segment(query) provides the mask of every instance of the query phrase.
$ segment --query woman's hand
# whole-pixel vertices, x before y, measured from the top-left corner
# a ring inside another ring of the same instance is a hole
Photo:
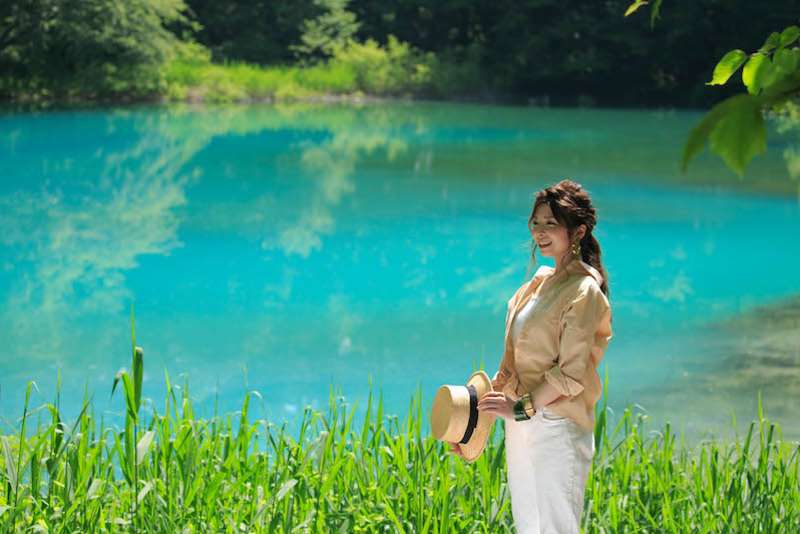
[[[489,391],[481,397],[478,402],[478,410],[501,417],[508,421],[514,421],[513,407],[516,401],[509,398],[502,392],[498,391]]]
[[[450,446],[450,452],[462,458],[463,460],[464,456],[459,443],[451,442],[449,442]]]

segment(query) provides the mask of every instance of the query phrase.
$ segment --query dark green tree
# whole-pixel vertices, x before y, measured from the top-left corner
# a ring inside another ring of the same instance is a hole
[[[359,25],[355,14],[347,9],[350,0],[314,0],[314,5],[321,9],[321,13],[317,17],[303,21],[300,43],[290,47],[300,59],[323,59],[333,56],[336,50],[345,46],[357,32]]]
[[[195,34],[195,38],[211,50],[213,60],[219,62],[229,59],[241,60],[262,65],[288,63],[294,60],[295,56],[290,47],[300,42],[304,21],[319,15],[324,11],[309,0],[186,0],[190,13],[203,27]]]
[[[490,2],[455,0],[399,0],[386,4],[360,0],[352,0],[350,8],[362,23],[358,38],[372,38],[383,44],[390,34],[425,51],[431,51],[447,61],[477,60],[484,80],[490,83],[498,93],[523,97],[548,95],[553,103],[574,104],[579,95],[585,95],[599,105],[630,106],[668,105],[706,107],[734,93],[732,89],[707,92],[708,56],[718,57],[734,47],[757,48],[769,32],[784,25],[788,17],[800,11],[800,0],[785,0],[771,3],[768,10],[760,3],[747,0],[697,0],[690,2],[675,2],[661,13],[662,22],[652,27],[646,18],[623,19],[620,15],[632,0],[497,0]]]
[[[0,4],[0,72],[5,91],[43,91],[58,97],[67,97],[80,94],[86,96],[157,90],[159,66],[169,58],[180,41],[170,28],[190,27],[183,0],[129,0],[122,2],[111,0],[6,0]]]

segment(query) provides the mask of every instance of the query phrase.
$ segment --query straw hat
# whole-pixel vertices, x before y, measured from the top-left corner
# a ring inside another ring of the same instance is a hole
[[[477,410],[477,403],[484,394],[493,389],[491,381],[487,374],[483,371],[477,371],[470,376],[465,385],[443,385],[437,390],[431,409],[431,425],[434,438],[442,441],[459,443],[465,460],[471,462],[477,459],[484,450],[495,415]]]

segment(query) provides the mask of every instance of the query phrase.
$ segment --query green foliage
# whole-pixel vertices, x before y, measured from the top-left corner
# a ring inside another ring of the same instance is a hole
[[[143,374],[143,350],[136,345],[135,333],[134,310],[132,304],[131,309],[131,333],[132,349],[131,372],[121,369],[115,376],[112,387],[112,397],[120,380],[122,380],[126,404],[125,431],[122,436],[115,436],[115,446],[118,453],[120,452],[120,437],[124,443],[124,456],[120,456],[120,466],[125,479],[135,494],[139,485],[139,464],[146,453],[153,438],[153,432],[148,430],[141,439],[138,438],[139,428],[139,413],[141,406],[141,398]],[[139,522],[138,506],[140,499],[137,498],[133,503],[132,511],[134,526]]]
[[[118,95],[127,93],[141,95],[157,93],[164,85],[159,70],[160,66],[171,57],[179,40],[168,27],[191,26],[184,13],[185,7],[183,0],[130,0],[122,3],[111,0],[83,0],[79,2],[68,0],[11,0],[0,4],[0,66],[7,76],[0,76],[0,92],[21,94],[29,99],[44,98],[70,99],[86,96]]]
[[[662,0],[655,0],[652,5],[651,10],[650,24],[652,29],[655,25],[655,21],[659,18]],[[651,3],[647,0],[636,0],[631,4],[630,4],[624,14],[625,17],[629,16],[645,5],[649,5]]]
[[[741,175],[747,164],[754,156],[766,152],[766,130],[762,116],[760,99],[747,94],[732,97],[715,106],[691,132],[684,148],[682,163],[682,170],[686,171],[689,161],[702,151],[706,143],[710,141],[711,150],[721,157],[729,167]]]
[[[364,43],[350,42],[335,49],[331,64],[340,65],[353,71],[357,88],[369,94],[386,95],[395,95],[405,93],[416,93],[428,88],[432,82],[435,66],[435,56],[430,53],[425,54],[389,35],[386,47],[381,47],[376,41],[368,40]]]
[[[756,156],[766,151],[767,143],[764,115],[770,113],[777,117],[784,117],[784,122],[797,123],[795,102],[800,94],[800,48],[794,45],[800,38],[800,27],[792,25],[779,32],[772,32],[758,51],[749,54],[738,48],[724,54],[713,70],[712,78],[706,85],[724,86],[737,71],[742,68],[741,80],[748,93],[731,96],[715,105],[691,131],[684,148],[681,166],[684,173],[690,162],[708,143],[711,151],[721,157],[728,167],[741,177],[750,161]],[[635,0],[628,6],[625,17],[649,3],[643,0]],[[653,14],[660,10],[661,0],[653,4]],[[793,129],[784,125],[783,130]],[[790,169],[791,176],[796,174]]]
[[[294,61],[296,57],[289,47],[299,42],[305,20],[312,19],[321,13],[322,9],[315,5],[313,0],[271,0],[267,2],[255,0],[184,0],[201,25],[191,36],[209,49],[215,62],[237,61],[260,65],[283,64]]]
[[[747,60],[747,56],[745,52],[741,50],[734,50],[729,52],[722,58],[714,69],[712,81],[708,82],[707,85],[721,85],[726,83],[730,77]]]
[[[284,101],[313,98],[328,95],[345,95],[356,96],[365,94],[383,96],[438,94],[439,88],[449,83],[439,73],[446,72],[441,62],[431,53],[423,53],[391,36],[385,48],[372,40],[362,43],[350,41],[334,50],[334,55],[329,60],[311,65],[286,67],[282,66],[264,67],[238,62],[219,65],[210,63],[207,56],[192,46],[187,47],[166,69],[167,97],[174,100],[201,100],[211,102],[229,102],[253,100],[273,100]]]
[[[350,89],[347,76],[343,82],[338,73],[324,65],[303,69],[296,67],[268,67],[264,68],[244,63],[232,63],[225,65],[191,62],[176,60],[167,67],[166,77],[168,85],[167,98],[171,100],[180,101],[186,100],[219,103],[240,102],[254,100],[295,100],[331,92],[338,87]]]
[[[315,6],[322,9],[322,14],[312,19],[308,19],[303,22],[301,40],[300,44],[289,47],[300,59],[323,59],[333,56],[337,50],[347,46],[358,30],[359,24],[354,13],[347,10],[348,0],[314,0]]]
[[[709,85],[723,85],[743,64],[742,81],[751,95],[758,95],[763,93],[765,97],[773,99],[786,97],[788,93],[794,93],[800,86],[800,48],[786,48],[790,45],[794,44],[800,36],[800,26],[790,26],[780,33],[776,32],[772,33],[761,48],[748,56],[743,50],[734,50],[725,55],[715,68],[713,78]],[[764,102],[769,105],[775,102]]]
[[[800,35],[800,27],[791,26],[780,32],[773,32],[759,50],[749,55],[741,50],[730,51],[716,64],[710,85],[723,85],[743,66],[741,78],[748,93],[730,97],[716,105],[691,132],[684,149],[682,166],[685,171],[690,161],[699,153],[708,141],[712,151],[721,157],[729,167],[741,176],[752,158],[766,151],[766,128],[763,115],[765,111],[781,111],[800,91],[800,47],[787,48],[796,43]]]
[[[759,396],[757,420],[751,423],[744,437],[727,444],[704,441],[695,451],[678,442],[668,422],[662,431],[647,431],[645,415],[626,410],[594,460],[586,492],[590,511],[583,526],[587,532],[794,532],[800,527],[800,459],[800,445],[782,440],[780,427],[765,419]]]
[[[619,16],[633,0],[590,2],[583,0],[496,0],[491,2],[403,0],[387,3],[352,0],[349,9],[356,13],[361,24],[358,39],[372,38],[383,45],[390,34],[420,50],[433,52],[450,67],[460,65],[467,54],[478,59],[476,65],[480,68],[479,85],[461,86],[459,94],[474,97],[518,96],[523,100],[544,100],[556,105],[575,105],[581,96],[602,106],[629,107],[662,105],[675,106],[709,107],[719,98],[704,87],[708,68],[701,60],[703,53],[714,57],[759,38],[800,8],[798,0],[784,0],[774,9],[764,9],[760,3],[747,0],[702,0],[669,3],[670,9],[660,9],[661,0],[637,3],[648,7],[626,18]]]
[[[221,65],[242,63],[271,67],[325,63],[351,40],[366,46],[373,40],[381,50],[390,48],[389,35],[429,58],[415,62],[425,68],[408,72],[415,78],[404,85],[418,87],[420,78],[430,78],[430,84],[421,95],[496,99],[510,97],[570,106],[580,101],[617,106],[655,105],[708,106],[718,99],[704,88],[708,66],[697,60],[699,49],[716,56],[762,35],[800,8],[800,0],[784,0],[780,9],[766,10],[750,0],[702,0],[676,5],[660,14],[661,0],[590,2],[578,0],[497,0],[493,2],[406,0],[388,3],[348,0],[133,0],[124,3],[113,0],[11,0],[0,3],[0,98],[33,101],[74,100],[109,100],[205,98],[170,82],[164,64],[182,42],[196,40],[208,49],[213,62]],[[355,74],[345,67],[317,72],[323,79],[310,82],[313,87],[332,84],[339,95]],[[250,98],[249,91],[231,86],[217,75],[208,94],[231,100]],[[296,81],[281,86],[280,94],[316,96],[317,90]],[[650,7],[650,25],[617,16],[628,4],[637,15],[645,5]],[[385,70],[365,85],[399,86]],[[660,17],[664,23],[654,28],[654,21]]]

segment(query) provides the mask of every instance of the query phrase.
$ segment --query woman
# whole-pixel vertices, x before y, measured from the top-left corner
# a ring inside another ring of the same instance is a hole
[[[529,221],[533,255],[537,246],[542,254],[555,259],[555,268],[541,266],[531,280],[520,287],[509,301],[505,333],[505,351],[498,371],[492,380],[493,390],[480,398],[477,409],[505,418],[507,468],[513,517],[518,533],[578,533],[581,522],[584,491],[594,451],[594,407],[601,394],[601,382],[596,369],[611,337],[611,319],[606,272],[601,262],[600,245],[592,233],[596,223],[596,212],[586,191],[574,181],[564,180],[537,193]],[[451,444],[451,451],[460,455],[458,444]]]

